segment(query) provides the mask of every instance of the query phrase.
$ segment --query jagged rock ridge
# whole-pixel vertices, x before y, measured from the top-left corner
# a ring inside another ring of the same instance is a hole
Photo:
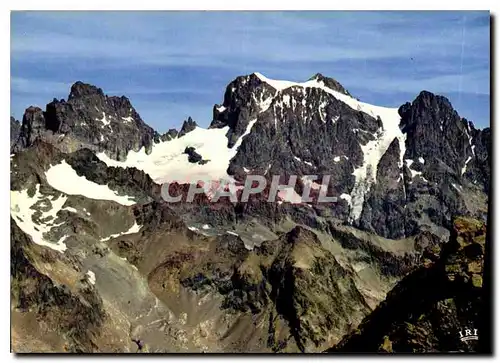
[[[51,103],[47,104],[45,111],[37,107],[29,107],[24,114],[19,140],[12,148],[14,152],[32,145],[37,138],[50,142],[67,152],[71,152],[85,147],[95,151],[104,151],[117,160],[125,159],[128,151],[133,150],[137,151],[143,147],[150,153],[153,141],[157,136],[152,128],[146,125],[132,106],[128,98],[104,95],[102,89],[79,81],[73,84],[67,101],[54,99]]]

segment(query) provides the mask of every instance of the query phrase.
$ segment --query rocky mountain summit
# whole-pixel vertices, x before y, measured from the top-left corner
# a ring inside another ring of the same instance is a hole
[[[423,90],[413,101],[396,108],[379,107],[356,100],[337,80],[318,74],[302,83],[269,79],[258,72],[234,79],[227,87],[221,104],[214,106],[210,127],[204,129],[189,117],[179,131],[172,129],[162,134],[148,126],[125,97],[107,96],[100,88],[77,81],[72,87],[67,100],[54,100],[43,109],[31,105],[20,123],[11,117],[11,278],[12,348],[18,352],[320,352],[330,348],[335,351],[480,351],[473,343],[461,343],[455,330],[470,325],[480,325],[475,314],[483,302],[483,260],[487,250],[484,237],[490,187],[491,131],[476,129],[472,123],[460,117],[447,99]],[[271,203],[267,201],[269,186],[245,202],[221,198],[216,202],[211,187],[229,180],[242,187],[248,175],[261,175],[268,181],[278,174],[283,185],[297,175],[297,183]],[[329,176],[327,195],[337,197],[337,202],[305,201],[301,194],[308,186],[316,196],[323,176]],[[191,183],[206,189],[189,204],[185,198]],[[169,183],[168,191],[181,197],[179,202],[166,202],[162,196],[162,184]],[[427,288],[417,299],[419,285]]]
[[[119,161],[125,158],[129,150],[137,151],[143,147],[150,153],[153,141],[157,136],[152,128],[145,124],[126,97],[106,96],[100,88],[81,82],[76,82],[71,88],[67,101],[55,99],[47,105],[44,111],[38,107],[29,107],[24,114],[19,139],[11,148],[12,152],[31,146],[36,139],[43,139],[56,145],[65,152],[71,152],[83,148],[87,148],[94,151],[103,151]]]

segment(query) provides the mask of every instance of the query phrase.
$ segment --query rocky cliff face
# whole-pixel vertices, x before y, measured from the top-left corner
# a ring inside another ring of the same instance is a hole
[[[223,254],[228,249],[234,253],[231,268],[224,270],[217,268],[215,275],[209,266],[215,263],[219,266],[220,260],[207,262],[190,272],[180,281],[183,285],[197,291],[215,289],[224,296],[223,307],[233,312],[250,312],[255,315],[268,313],[273,319],[280,317],[287,324],[290,336],[284,340],[278,340],[279,333],[273,323],[269,325],[268,349],[279,351],[288,351],[291,346],[302,351],[314,351],[327,342],[336,339],[339,331],[348,331],[350,327],[355,326],[360,318],[368,313],[370,309],[361,293],[357,289],[352,272],[343,268],[336,260],[332,253],[324,248],[314,233],[300,227],[296,227],[276,241],[267,242],[252,252],[245,250],[236,236],[228,236],[224,238],[228,245],[218,247]]]
[[[103,301],[87,278],[83,277],[72,286],[57,283],[44,273],[36,265],[41,264],[47,266],[61,258],[51,251],[46,249],[39,256],[29,237],[11,219],[11,277],[11,293],[13,308],[12,314],[13,324],[13,336],[17,352],[24,353],[67,351],[76,353],[91,352],[98,349],[98,333],[101,328],[106,317],[103,306]],[[44,324],[37,325],[35,321],[43,321]],[[31,324],[23,325],[31,320]]]
[[[489,130],[476,130],[472,124],[459,116],[446,98],[424,91],[411,103],[407,103],[399,108],[401,119],[399,127],[406,136],[405,145],[398,148],[396,141],[389,147],[379,163],[377,179],[381,181],[371,191],[365,204],[360,222],[360,227],[390,237],[399,237],[412,234],[423,225],[436,231],[441,226],[451,228],[451,215],[471,213],[480,218],[485,211],[472,206],[471,200],[482,199],[489,187],[489,183],[481,176],[489,173],[489,138]],[[400,152],[404,152],[402,168],[397,162]]]
[[[12,150],[13,145],[17,142],[20,133],[21,127],[21,125],[18,120],[11,116],[10,119],[10,146]]]
[[[356,331],[348,335],[336,346],[328,351],[333,352],[388,352],[392,353],[405,352],[491,352],[487,318],[487,300],[491,297],[486,294],[483,284],[486,243],[486,227],[483,222],[458,216],[454,221],[454,225],[450,241],[441,247],[434,246],[424,253],[421,267],[404,278],[388,294],[386,300],[377,307],[360,325]],[[466,335],[466,329],[473,335],[472,340],[462,340]]]

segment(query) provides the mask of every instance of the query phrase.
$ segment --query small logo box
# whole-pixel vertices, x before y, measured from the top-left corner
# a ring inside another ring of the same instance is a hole
[[[459,332],[459,337],[462,342],[464,342],[474,340],[478,340],[478,334],[477,329],[467,329],[467,328]]]

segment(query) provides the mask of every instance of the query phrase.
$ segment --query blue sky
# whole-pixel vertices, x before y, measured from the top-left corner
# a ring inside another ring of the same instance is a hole
[[[110,95],[126,95],[145,121],[161,133],[172,127],[179,128],[185,118],[192,116],[200,125],[207,126],[211,120],[213,104],[222,102],[226,85],[237,76],[259,71],[270,78],[304,81],[317,72],[335,78],[355,96],[365,102],[395,107],[413,99],[422,89],[447,96],[460,114],[482,128],[489,126],[490,92],[490,21],[488,12],[13,12],[11,16],[11,114],[21,120],[25,108],[33,104],[43,107],[54,98],[67,98],[71,84],[79,80],[97,85]]]

